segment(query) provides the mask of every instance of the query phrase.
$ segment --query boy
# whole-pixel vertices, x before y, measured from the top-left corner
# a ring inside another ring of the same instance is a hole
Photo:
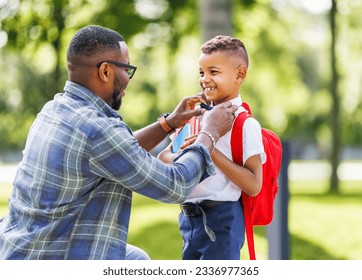
[[[262,164],[266,161],[262,140],[260,124],[253,118],[248,118],[245,122],[243,129],[243,158],[244,167],[237,165],[232,160],[231,148],[230,144],[231,130],[219,139],[212,154],[212,158],[216,166],[216,175],[210,177],[201,182],[192,192],[181,206],[182,211],[179,216],[180,231],[184,242],[182,255],[183,259],[209,259],[240,260],[240,250],[245,240],[244,235],[245,229],[244,225],[243,210],[239,200],[242,191],[252,196],[257,195],[261,189],[262,181]],[[227,36],[218,36],[206,42],[201,48],[201,53],[199,59],[200,85],[207,100],[215,106],[227,101],[240,107],[235,115],[244,111],[239,91],[247,73],[248,63],[248,56],[244,44],[238,39]],[[160,153],[159,158],[164,161],[171,162],[173,157],[169,148]]]

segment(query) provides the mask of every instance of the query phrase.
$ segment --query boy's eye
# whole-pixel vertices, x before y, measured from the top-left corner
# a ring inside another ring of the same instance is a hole
[[[201,72],[199,72],[200,77],[203,77],[204,76],[204,72],[199,71]]]

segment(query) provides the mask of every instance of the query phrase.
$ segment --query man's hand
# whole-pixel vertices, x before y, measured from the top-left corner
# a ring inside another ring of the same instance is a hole
[[[222,136],[228,132],[231,128],[235,117],[234,113],[236,112],[238,107],[234,105],[229,101],[228,101],[212,108],[212,110],[206,112],[203,117],[203,121],[202,130],[206,131],[212,134],[216,142]]]
[[[167,123],[171,128],[176,129],[181,127],[186,124],[188,120],[194,116],[199,116],[205,113],[206,110],[202,108],[196,108],[197,104],[200,103],[205,103],[207,104],[208,102],[205,97],[205,96],[202,92],[192,97],[186,97],[181,100],[181,101],[173,111],[167,118]]]

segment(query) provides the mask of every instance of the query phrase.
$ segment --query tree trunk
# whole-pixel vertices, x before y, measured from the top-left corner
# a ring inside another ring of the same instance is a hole
[[[200,0],[200,15],[202,28],[203,42],[205,42],[210,39],[218,35],[232,35],[232,14],[231,10],[232,6],[232,0]]]
[[[338,167],[340,163],[341,138],[340,115],[340,100],[338,91],[339,75],[337,70],[336,59],[336,41],[337,33],[336,16],[337,12],[336,7],[336,0],[332,0],[332,6],[330,12],[331,45],[331,78],[330,89],[332,97],[331,127],[332,135],[332,147],[330,159],[332,170],[330,181],[330,192],[339,192],[339,180],[337,172]]]

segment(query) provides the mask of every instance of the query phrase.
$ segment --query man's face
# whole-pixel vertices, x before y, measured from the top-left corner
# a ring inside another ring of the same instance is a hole
[[[122,98],[124,97],[126,93],[125,91],[130,80],[129,77],[128,73],[128,69],[125,67],[120,66],[110,63],[113,67],[115,75],[114,78],[113,88],[112,99],[110,106],[115,110],[119,110],[121,106],[122,102]],[[128,50],[127,46],[125,42],[120,42],[121,54],[116,61],[119,62],[126,64],[129,64],[129,57]]]

